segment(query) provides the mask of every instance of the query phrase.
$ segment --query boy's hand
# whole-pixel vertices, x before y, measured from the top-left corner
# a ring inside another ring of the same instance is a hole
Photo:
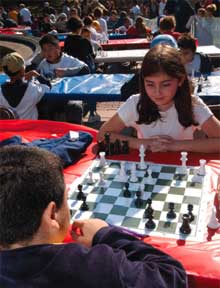
[[[72,228],[71,235],[74,240],[78,243],[79,243],[87,247],[91,247],[94,235],[102,228],[105,227],[109,226],[108,225],[105,221],[98,219],[89,219],[85,220],[75,220],[73,224],[72,223]]]
[[[59,78],[65,77],[64,76],[64,74],[66,69],[62,68],[56,68],[55,71],[55,76]]]
[[[32,70],[26,73],[25,74],[25,80],[31,80],[33,76],[34,77],[39,77],[40,75],[36,70]]]

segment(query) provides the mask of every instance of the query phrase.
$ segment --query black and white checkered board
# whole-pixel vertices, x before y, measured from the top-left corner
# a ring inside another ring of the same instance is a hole
[[[146,164],[152,171],[152,180],[150,184],[148,182],[148,175],[147,170],[143,171],[138,169],[138,163],[136,162],[138,182],[129,184],[129,189],[133,195],[128,199],[123,196],[125,182],[118,180],[120,169],[120,161],[107,160],[108,166],[103,168],[99,168],[99,160],[95,160],[83,176],[73,183],[70,188],[70,196],[68,201],[72,214],[72,220],[76,219],[99,218],[105,220],[110,224],[123,227],[143,235],[153,235],[157,236],[181,239],[187,239],[195,241],[203,241],[205,236],[208,213],[207,209],[208,199],[207,199],[209,183],[208,179],[209,173],[202,177],[202,183],[191,182],[195,172],[193,170],[199,167],[187,167],[188,175],[180,174],[181,167],[173,165],[163,165],[148,163]],[[187,204],[193,204],[193,213],[195,216],[194,222],[190,223],[191,233],[186,236],[178,232],[182,222],[182,215],[187,212]],[[149,230],[144,227],[147,219],[143,218],[144,212],[147,205],[146,201],[149,197],[152,198],[152,207],[154,210],[154,221],[157,227],[153,230]],[[86,201],[89,207],[89,211],[81,211],[80,208],[82,201],[77,200],[78,189],[77,188],[78,184],[83,184],[83,191],[87,197]],[[140,183],[145,183],[144,188],[144,192],[141,197],[144,200],[141,208],[135,208],[136,191],[140,188]],[[175,203],[175,210],[177,217],[173,220],[168,220],[166,216],[168,209],[168,204],[171,202]],[[128,176],[129,183],[129,174],[133,162],[126,162],[126,169]],[[101,170],[104,174],[105,183],[102,187],[99,182]],[[90,170],[93,172],[93,176],[94,184],[88,184]]]

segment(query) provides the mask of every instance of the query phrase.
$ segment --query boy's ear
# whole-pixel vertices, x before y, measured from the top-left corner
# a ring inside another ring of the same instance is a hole
[[[42,224],[49,229],[53,228],[58,229],[59,229],[60,225],[57,219],[57,208],[55,202],[51,201],[45,209],[42,216]]]

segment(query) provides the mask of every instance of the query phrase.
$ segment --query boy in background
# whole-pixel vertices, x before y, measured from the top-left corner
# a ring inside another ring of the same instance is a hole
[[[38,72],[49,79],[60,78],[64,77],[77,76],[87,74],[91,73],[90,72],[88,65],[84,62],[74,57],[62,52],[59,45],[59,41],[55,35],[47,34],[42,37],[39,42],[42,51],[42,55],[44,58],[40,63],[37,68]],[[50,110],[50,118],[55,119],[56,121],[57,113],[65,111],[66,120],[73,123],[82,124],[82,106],[81,101],[66,101],[61,104],[59,103],[54,103]]]
[[[212,66],[211,62],[206,54],[204,54],[196,52],[196,43],[195,39],[191,34],[187,33],[183,33],[179,38],[177,42],[179,48],[182,61],[189,76],[193,76],[193,74],[198,74],[196,75],[205,74],[210,74],[212,70]]]
[[[2,63],[3,70],[10,78],[10,80],[0,86],[0,105],[2,105],[13,110],[16,114],[19,119],[38,119],[38,112],[37,105],[41,100],[45,93],[49,92],[50,88],[50,82],[44,79],[38,72],[34,71],[30,71],[27,73],[25,73],[25,64],[24,60],[20,54],[15,52],[8,54],[3,58]],[[33,77],[37,77],[37,81],[26,81],[23,79],[29,80]]]
[[[42,37],[39,42],[42,52],[44,58],[40,63],[37,69],[41,75],[43,75],[48,78],[53,79],[58,77],[60,78],[68,76],[75,76],[82,75],[90,73],[88,66],[86,63],[76,58],[65,53],[62,53],[61,49],[59,45],[59,41],[55,35],[47,34]]]

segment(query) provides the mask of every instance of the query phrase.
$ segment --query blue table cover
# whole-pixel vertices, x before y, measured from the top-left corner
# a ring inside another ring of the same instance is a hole
[[[121,101],[121,88],[124,83],[132,78],[134,74],[89,74],[85,75],[72,77],[66,77],[54,84],[50,92],[44,95],[48,100],[52,101],[67,100],[82,100],[98,102],[113,101]]]

